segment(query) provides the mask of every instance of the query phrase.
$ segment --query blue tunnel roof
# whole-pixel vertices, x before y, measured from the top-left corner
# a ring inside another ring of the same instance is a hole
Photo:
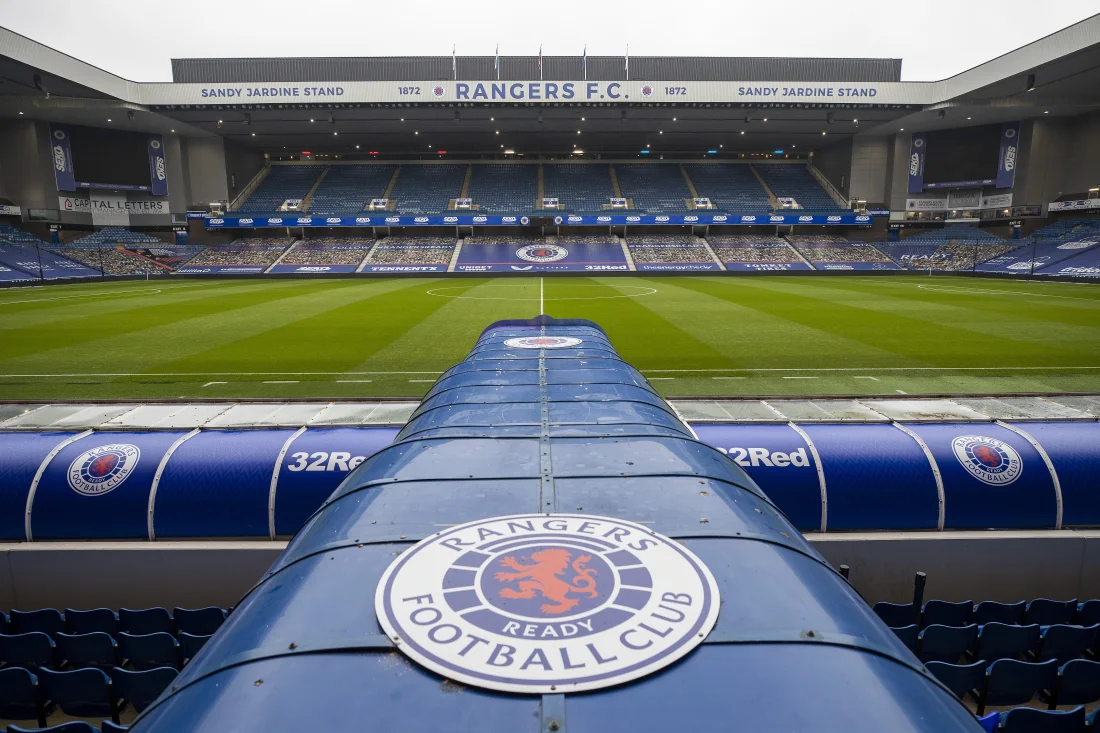
[[[701,442],[637,371],[620,359],[602,329],[591,322],[539,320],[498,322],[487,328],[467,358],[440,378],[394,442],[360,464],[313,515],[221,629],[155,704],[137,718],[133,731],[512,731],[713,730],[976,731],[975,719],[871,611],[851,586],[825,562],[736,462]],[[377,588],[387,568],[419,541],[466,522],[522,513],[618,518],[671,538],[709,568],[722,600],[716,624],[698,647],[667,667],[617,686],[583,693],[510,694],[453,682],[412,662],[386,634],[374,612]]]

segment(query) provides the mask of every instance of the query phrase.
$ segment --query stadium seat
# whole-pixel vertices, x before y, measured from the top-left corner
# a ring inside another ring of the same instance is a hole
[[[6,613],[0,612],[0,634],[5,634],[9,633],[9,618]]]
[[[1049,659],[1056,659],[1061,664],[1082,657],[1085,651],[1093,647],[1100,626],[1096,625],[1086,627],[1057,624],[1043,629],[1040,637],[1039,646],[1035,655],[1040,662]]]
[[[957,627],[967,626],[971,623],[970,619],[973,611],[973,601],[953,602],[938,600],[930,600],[923,606],[921,622],[922,627],[937,625]]]
[[[1022,624],[1026,608],[1024,600],[1014,604],[1009,604],[991,601],[983,601],[975,606],[971,622],[981,625],[992,622],[1013,625]]]
[[[66,661],[71,668],[98,667],[106,670],[112,668],[118,663],[117,654],[117,644],[111,636],[103,632],[93,632],[85,634],[58,634],[56,640],[56,655],[63,665]]]
[[[1075,623],[1082,625],[1089,626],[1100,623],[1100,600],[1094,599],[1082,603],[1078,605]]]
[[[1058,670],[1057,662],[1053,660],[1040,663],[1022,662],[1010,659],[1002,659],[992,663],[986,673],[985,685],[977,697],[977,713],[982,716],[986,706],[1022,705],[1030,702],[1039,691],[1051,689],[1056,683]]]
[[[221,607],[208,607],[200,609],[186,609],[178,607],[173,610],[173,616],[179,631],[198,636],[209,636],[216,632],[228,616]]]
[[[975,657],[991,662],[1002,659],[1022,659],[1027,653],[1037,650],[1041,630],[1038,625],[1022,626],[1014,626],[997,622],[990,622],[980,628],[974,653]]]
[[[978,718],[978,722],[987,733],[996,733],[1000,725],[1000,713],[996,712],[993,712]]]
[[[130,726],[120,725],[104,719],[101,724],[101,733],[124,733],[130,729]]]
[[[874,604],[872,610],[889,626],[894,628],[907,626],[918,622],[918,609],[911,604],[897,604],[885,602],[879,602]]]
[[[77,610],[65,608],[65,620],[70,634],[85,634],[99,632],[113,635],[119,631],[119,623],[118,614],[111,609],[103,608],[87,610]]]
[[[28,670],[20,667],[9,667],[0,670],[0,719],[13,720],[36,720],[39,726],[46,726],[46,711],[38,695],[38,678]]]
[[[54,726],[43,728],[25,728],[15,725],[8,725],[6,729],[6,733],[99,733],[97,729],[89,723],[84,721],[69,721]]]
[[[912,624],[902,627],[891,627],[891,631],[912,651],[916,654],[917,648],[918,632],[918,628],[916,624]]]
[[[166,632],[138,635],[121,632],[117,637],[121,659],[128,660],[136,670],[144,670],[167,666],[168,667],[179,668],[178,643],[172,635]]]
[[[55,643],[47,634],[40,632],[32,632],[24,634],[0,635],[0,662],[7,666],[24,667],[35,672],[39,667],[52,667],[56,664],[54,651]]]
[[[934,624],[924,628],[920,634],[919,657],[922,661],[929,662],[934,661],[955,664],[964,655],[974,649],[978,634],[978,628],[975,624],[959,627]]]
[[[130,702],[138,713],[144,711],[172,682],[178,674],[177,670],[171,667],[159,667],[143,671],[130,671],[116,667],[110,671],[110,676],[114,684],[114,690],[118,699],[126,700]]]
[[[1001,715],[1001,732],[1006,733],[1084,733],[1086,729],[1086,716],[1084,707],[1080,706],[1068,711],[1046,711],[1025,707],[1015,708],[1006,712]]]
[[[1060,705],[1087,705],[1100,699],[1100,662],[1080,659],[1076,659],[1063,664],[1059,670],[1057,686],[1045,696],[1051,710]]]
[[[179,651],[182,662],[185,666],[210,639],[211,635],[195,635],[184,632],[179,633]]]
[[[1024,624],[1037,624],[1041,626],[1046,626],[1071,623],[1077,604],[1076,599],[1065,601],[1057,601],[1046,599],[1037,599],[1028,603],[1026,607]]]
[[[173,634],[175,630],[171,616],[166,608],[158,607],[149,609],[135,610],[123,608],[119,609],[120,630],[133,635],[141,635],[162,632]]]
[[[984,686],[986,674],[986,664],[983,660],[967,665],[958,665],[941,662],[930,662],[926,664],[927,670],[931,673],[960,699],[964,698],[966,694],[972,690],[981,690]]]
[[[110,677],[100,669],[87,668],[69,671],[40,670],[39,677],[43,697],[52,700],[65,714],[76,717],[93,717],[104,718],[109,717],[115,722],[119,722],[117,707]]]
[[[49,608],[30,611],[11,610],[9,629],[14,634],[21,634],[33,632],[41,632],[52,636],[65,630],[64,619],[61,613],[55,609]]]

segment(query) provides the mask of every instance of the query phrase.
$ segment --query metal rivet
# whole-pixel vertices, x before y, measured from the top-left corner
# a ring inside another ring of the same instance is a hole
[[[264,681],[263,679],[258,679],[254,682],[254,686],[258,687],[262,685]]]
[[[297,644],[293,642],[291,642],[288,647],[291,650],[293,650],[297,648]]]
[[[559,728],[559,724],[555,721],[551,721],[548,726],[549,731],[557,731]]]

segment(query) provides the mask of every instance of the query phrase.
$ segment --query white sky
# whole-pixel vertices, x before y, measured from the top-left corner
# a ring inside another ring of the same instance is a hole
[[[1035,0],[868,0],[857,3],[822,0],[700,0],[687,4],[653,0],[616,1],[608,0],[472,0],[465,2],[433,0],[0,0],[0,25],[133,81],[169,81],[171,57],[448,55],[455,43],[459,55],[492,55],[498,42],[501,55],[535,55],[541,43],[545,55],[579,55],[586,43],[590,55],[621,55],[629,42],[631,55],[901,57],[904,80],[936,80],[951,76],[1100,12],[1100,0],[1077,0],[1071,3]]]

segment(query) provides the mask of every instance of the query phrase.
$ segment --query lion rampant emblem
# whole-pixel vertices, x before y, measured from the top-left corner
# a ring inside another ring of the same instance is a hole
[[[568,550],[561,548],[551,548],[534,552],[530,557],[534,564],[524,564],[509,556],[502,559],[501,564],[517,572],[497,572],[494,577],[498,582],[517,582],[517,588],[504,588],[499,591],[500,597],[507,599],[532,599],[540,596],[550,601],[541,605],[540,610],[548,614],[562,614],[572,609],[580,602],[576,599],[569,598],[567,594],[574,593],[594,599],[598,594],[595,578],[597,570],[584,567],[592,559],[590,555],[580,555],[570,564],[572,556]],[[568,583],[560,577],[567,574],[569,567],[576,574]]]

